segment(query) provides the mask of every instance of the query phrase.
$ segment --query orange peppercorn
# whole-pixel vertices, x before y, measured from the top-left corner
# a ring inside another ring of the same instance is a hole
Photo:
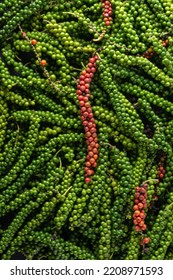
[[[45,60],[41,60],[40,63],[41,66],[45,67],[47,65],[47,61]]]
[[[33,45],[35,45],[39,42],[37,40],[33,39],[32,38],[31,43]]]

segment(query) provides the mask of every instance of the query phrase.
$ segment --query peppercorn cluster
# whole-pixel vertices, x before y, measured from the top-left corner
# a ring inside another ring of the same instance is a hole
[[[76,94],[77,92],[80,108],[80,113],[85,132],[86,141],[87,145],[88,153],[86,157],[85,178],[85,182],[88,183],[91,181],[90,176],[94,174],[94,170],[92,169],[97,166],[98,152],[98,146],[99,148],[97,133],[96,126],[93,115],[91,105],[89,101],[90,95],[90,85],[94,76],[94,74],[96,70],[96,61],[98,60],[98,56],[96,54],[95,56],[89,59],[89,62],[86,69],[82,72],[79,78],[79,82],[77,85],[77,89]]]
[[[135,196],[135,204],[133,208],[134,210],[133,218],[134,218],[133,222],[135,226],[135,230],[138,231],[145,231],[147,227],[145,223],[145,216],[146,218],[145,210],[147,207],[146,199],[147,197],[147,191],[148,185],[146,184],[143,185],[138,187],[136,187]]]
[[[172,97],[173,91],[173,10],[172,1],[160,0],[131,1],[111,0],[62,0],[56,1],[36,0],[32,1],[14,0],[1,0],[0,5],[0,164],[0,259],[8,260],[13,259],[16,253],[22,254],[24,259],[39,260],[97,260],[162,260],[173,259],[173,101]]]
[[[103,16],[105,25],[108,26],[110,25],[112,21],[112,16],[111,18],[112,14],[112,5],[110,1],[101,1],[104,3],[102,4],[103,10],[103,14],[102,14]]]

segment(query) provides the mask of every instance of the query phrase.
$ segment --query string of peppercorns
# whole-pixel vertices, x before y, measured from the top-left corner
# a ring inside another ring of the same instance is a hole
[[[145,231],[147,227],[145,223],[145,216],[146,218],[145,210],[147,207],[147,202],[146,204],[147,198],[147,192],[148,184],[146,183],[141,185],[137,187],[136,186],[135,193],[135,198],[133,210],[134,210],[133,218],[133,222],[135,226],[135,230],[138,232],[139,231]]]
[[[99,41],[103,39],[107,31],[107,27],[111,27],[110,26],[112,22],[112,6],[111,2],[107,0],[105,1],[106,0],[101,0],[102,4],[103,12],[102,14],[104,22],[105,27],[104,27],[102,32],[97,39],[93,39],[93,41]]]
[[[77,86],[77,90],[76,92],[78,97],[80,108],[80,113],[85,132],[85,136],[87,145],[88,152],[86,157],[85,176],[85,182],[88,183],[91,181],[90,175],[91,177],[94,173],[94,169],[97,165],[98,153],[98,146],[99,148],[97,133],[96,125],[94,119],[91,105],[89,101],[90,95],[90,85],[93,79],[94,75],[96,71],[96,61],[100,58],[96,55],[89,59],[89,62],[85,70],[81,72]]]

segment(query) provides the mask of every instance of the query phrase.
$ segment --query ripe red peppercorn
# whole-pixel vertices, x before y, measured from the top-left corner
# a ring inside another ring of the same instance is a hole
[[[91,157],[95,156],[94,155],[93,151],[89,151],[88,155]]]
[[[147,227],[145,223],[141,228],[143,231],[146,230]]]
[[[137,192],[135,194],[135,198],[139,198],[140,194],[141,193]]]
[[[135,230],[138,232],[142,230],[141,229],[139,226],[135,226]]]
[[[160,173],[159,176],[160,179],[163,179],[164,175],[163,173]]]
[[[139,203],[138,206],[139,209],[143,209],[144,207],[145,206],[141,203]]]
[[[140,214],[140,211],[138,210],[137,210],[133,213],[137,216],[141,215]]]
[[[82,91],[78,89],[76,92],[79,96],[78,97],[79,100],[83,100]]]
[[[140,201],[143,201],[145,197],[142,195],[140,195],[139,198]]]
[[[97,162],[95,162],[91,165],[95,168],[97,166]]]
[[[33,45],[35,45],[39,42],[37,40],[33,39],[32,38],[31,43]]]
[[[97,148],[93,148],[92,150],[94,154],[98,154],[98,149]]]
[[[138,199],[134,199],[136,200],[134,201],[136,205],[140,202],[139,201]]]
[[[94,174],[94,170],[90,169],[86,172],[86,176],[92,176]]]
[[[81,108],[81,113],[84,114],[82,113],[86,112],[86,108],[87,107],[83,106]]]
[[[41,60],[40,63],[41,66],[44,67],[47,65],[47,61],[45,60]]]
[[[140,187],[140,192],[141,194],[145,194],[146,193],[146,189],[142,187],[141,189]]]
[[[95,58],[93,57],[89,59],[89,62],[93,64],[95,62]]]
[[[96,161],[98,159],[98,155],[96,154],[94,154],[93,157]]]
[[[91,167],[91,163],[88,161],[87,160],[86,165],[87,167]]]
[[[142,228],[144,225],[144,221],[141,220],[139,224],[140,227]]]
[[[140,216],[139,215],[136,219],[138,223],[139,225],[142,220]]]
[[[85,183],[90,183],[91,179],[92,178],[86,177],[85,179]]]
[[[142,213],[141,211],[140,216],[142,219],[145,219],[145,215],[146,217],[145,213]]]
[[[95,159],[94,158],[90,158],[90,160],[89,160],[91,164],[91,165],[95,164]]]
[[[133,207],[134,211],[138,210],[138,205],[134,205]]]
[[[144,244],[148,244],[150,242],[150,238],[149,237],[145,237],[143,240]]]
[[[85,91],[87,99],[88,98],[90,97],[90,90],[86,88]]]

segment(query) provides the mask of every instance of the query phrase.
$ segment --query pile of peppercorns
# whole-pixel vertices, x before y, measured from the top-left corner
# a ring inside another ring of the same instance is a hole
[[[90,0],[45,1],[37,0],[32,1],[11,0],[0,2],[0,168],[0,259],[12,259],[16,252],[22,253],[26,259],[78,259],[113,259],[118,260],[173,259],[173,235],[172,231],[173,197],[173,103],[172,99],[173,87],[173,35],[172,22],[173,18],[171,1],[152,1]]]

